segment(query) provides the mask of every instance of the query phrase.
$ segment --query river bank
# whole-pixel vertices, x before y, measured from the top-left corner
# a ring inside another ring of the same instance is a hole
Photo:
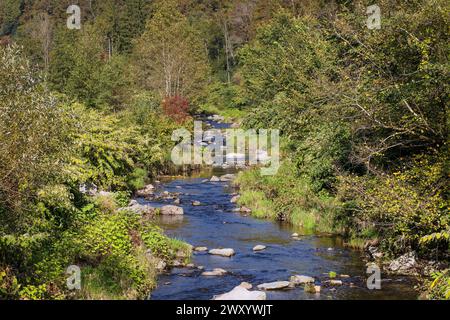
[[[299,228],[286,223],[261,220],[234,211],[236,205],[230,202],[235,192],[229,182],[206,182],[213,174],[218,176],[231,172],[220,169],[199,173],[197,177],[176,178],[161,182],[158,187],[161,192],[180,193],[179,198],[185,214],[181,216],[159,216],[156,221],[165,231],[168,236],[177,238],[187,242],[195,247],[218,248],[233,248],[236,254],[231,257],[222,257],[194,251],[190,264],[167,269],[158,279],[158,286],[151,294],[151,299],[208,299],[231,290],[242,282],[247,282],[255,286],[276,281],[288,281],[292,275],[306,275],[315,278],[315,284],[322,287],[320,294],[305,292],[303,287],[288,288],[283,290],[267,291],[267,299],[415,299],[418,294],[413,288],[415,280],[408,277],[382,276],[382,290],[368,290],[366,283],[366,266],[360,251],[348,249],[341,238],[337,237],[314,235],[302,235]],[[147,203],[156,207],[172,203],[173,199],[165,199],[148,202],[141,198],[140,203]],[[213,270],[219,268],[224,269],[226,274],[218,276],[203,276],[202,272]],[[340,280],[343,284],[331,285],[330,272],[337,274],[335,280]],[[252,251],[257,244],[267,246],[263,251]],[[293,238],[292,233],[300,233],[299,238]],[[191,205],[195,201],[199,201],[201,205]]]

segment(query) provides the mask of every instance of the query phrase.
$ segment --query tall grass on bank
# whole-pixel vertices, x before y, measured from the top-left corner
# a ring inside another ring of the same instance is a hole
[[[339,208],[337,201],[330,195],[323,193],[318,195],[313,192],[306,181],[300,177],[296,177],[294,166],[288,160],[283,162],[277,174],[273,176],[261,176],[259,168],[254,168],[240,173],[234,183],[239,187],[241,196],[239,200],[239,205],[243,205],[252,209],[252,215],[258,218],[286,221],[294,225],[302,228],[307,232],[332,233],[339,232],[341,229],[333,224],[336,212]]]

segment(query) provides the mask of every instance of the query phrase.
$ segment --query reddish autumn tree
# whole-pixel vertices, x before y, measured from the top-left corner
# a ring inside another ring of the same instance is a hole
[[[189,103],[187,99],[183,97],[177,95],[172,97],[165,97],[162,102],[162,106],[164,114],[173,119],[179,123],[184,122],[189,116]]]

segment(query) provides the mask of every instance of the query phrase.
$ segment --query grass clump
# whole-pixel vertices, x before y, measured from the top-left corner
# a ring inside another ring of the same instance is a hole
[[[302,227],[307,232],[335,232],[338,230],[333,225],[334,218],[338,208],[337,201],[331,196],[324,192],[317,194],[310,187],[306,180],[296,174],[293,164],[289,160],[284,161],[276,174],[272,176],[261,176],[258,168],[242,172],[238,176],[235,183],[240,189],[241,196],[239,200],[239,205],[244,205],[252,209],[252,215],[258,218],[266,218],[286,221],[296,226]]]

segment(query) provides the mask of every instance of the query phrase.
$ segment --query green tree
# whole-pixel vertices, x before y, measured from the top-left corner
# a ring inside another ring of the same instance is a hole
[[[50,181],[58,181],[60,177],[65,158],[70,155],[71,127],[68,110],[60,105],[56,97],[50,93],[42,81],[38,78],[27,60],[16,46],[11,47],[0,47],[0,190],[0,207],[6,208],[7,212],[2,212],[5,223],[1,224],[6,227],[6,220],[14,223],[15,219],[25,216],[28,201],[36,196],[36,192]]]
[[[155,4],[155,12],[148,22],[145,32],[138,40],[135,53],[135,63],[137,67],[138,82],[144,88],[156,91],[163,97],[182,96],[193,99],[201,93],[204,85],[208,78],[208,66],[205,48],[198,33],[178,9],[175,1],[162,1]]]

